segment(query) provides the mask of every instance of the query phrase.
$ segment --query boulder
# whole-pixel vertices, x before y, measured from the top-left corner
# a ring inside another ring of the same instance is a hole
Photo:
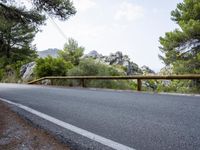
[[[47,79],[43,80],[42,80],[41,84],[44,85],[51,85],[51,80]]]
[[[29,81],[33,79],[33,74],[34,76],[33,72],[34,68],[35,68],[36,64],[35,62],[30,62],[30,63],[23,65],[20,69],[20,75],[23,81]]]

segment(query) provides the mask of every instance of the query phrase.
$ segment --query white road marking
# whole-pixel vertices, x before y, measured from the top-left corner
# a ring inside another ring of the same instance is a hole
[[[51,122],[55,124],[71,131],[95,141],[112,148],[118,150],[137,150],[133,148],[132,148],[116,142],[111,140],[95,134],[85,130],[72,125],[62,121],[50,116],[35,110],[31,108],[18,103],[15,103],[5,99],[1,98],[0,99],[1,100],[5,102],[16,106],[20,108],[33,114]]]

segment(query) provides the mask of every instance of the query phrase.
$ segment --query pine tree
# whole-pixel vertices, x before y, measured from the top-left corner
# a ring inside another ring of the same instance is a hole
[[[49,1],[43,0],[29,0],[33,6],[29,10],[26,6],[20,5],[17,0],[0,0],[0,58],[5,61],[1,61],[1,66],[3,62],[9,64],[11,64],[17,61],[21,60],[34,58],[36,55],[34,48],[31,44],[35,35],[39,30],[40,25],[45,25],[46,15],[56,17],[61,20],[66,20],[72,15],[76,13],[75,9],[72,2],[68,0],[47,0]]]
[[[163,52],[165,56],[159,56],[165,63],[167,65],[172,65],[174,73],[178,74],[199,73],[200,73],[200,1],[198,0],[185,0],[181,3],[177,4],[177,8],[173,11],[171,12],[172,20],[178,24],[180,28],[175,30],[171,32],[167,32],[164,37],[160,37],[160,44],[162,45],[160,48],[161,52]]]

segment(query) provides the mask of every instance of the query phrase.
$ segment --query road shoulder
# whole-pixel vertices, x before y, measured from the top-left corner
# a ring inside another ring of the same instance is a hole
[[[29,150],[37,149],[50,150],[48,149],[55,150],[69,150],[69,149],[65,144],[61,143],[52,136],[45,131],[41,129],[33,127],[33,126],[10,109],[7,105],[6,103],[0,102],[0,149],[31,149]]]

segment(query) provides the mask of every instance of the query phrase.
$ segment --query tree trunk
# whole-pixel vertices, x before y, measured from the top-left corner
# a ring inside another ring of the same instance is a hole
[[[6,48],[6,58],[10,58],[10,47],[8,45]]]

